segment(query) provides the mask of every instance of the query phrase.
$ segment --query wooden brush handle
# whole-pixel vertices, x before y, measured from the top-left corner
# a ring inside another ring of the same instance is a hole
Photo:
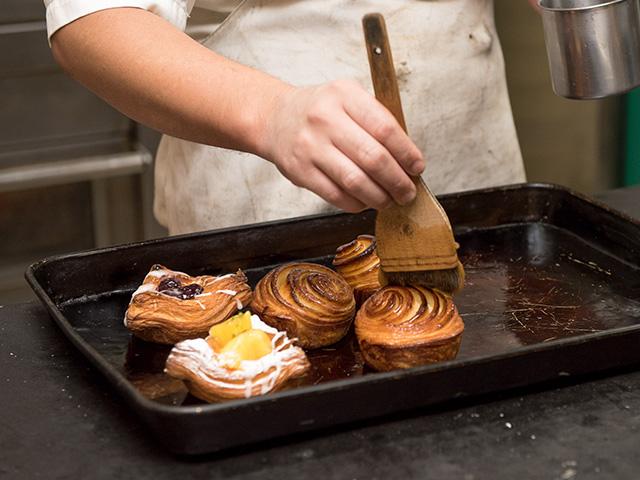
[[[381,14],[374,13],[366,15],[363,19],[363,23],[373,86],[376,98],[381,103],[392,113],[405,132],[407,132],[398,84],[385,22]]]
[[[409,205],[403,207],[395,205],[378,212],[376,220],[376,235],[378,239],[378,252],[383,270],[389,272],[401,272],[456,268],[458,264],[456,245],[448,218],[444,210],[426,186],[421,176],[413,177],[417,191],[415,200]],[[379,102],[391,112],[403,129],[407,131],[392,55],[385,22],[381,14],[373,13],[363,17],[363,26],[375,95]]]

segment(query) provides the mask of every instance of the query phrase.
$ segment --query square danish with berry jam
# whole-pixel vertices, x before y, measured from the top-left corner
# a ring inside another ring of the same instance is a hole
[[[125,316],[124,324],[133,334],[142,339],[151,342],[171,345],[187,339],[206,337],[212,326],[231,317],[251,302],[252,292],[246,277],[242,271],[221,276],[201,276],[193,277],[185,273],[171,270],[161,265],[154,265],[146,276],[142,284],[133,294]]]

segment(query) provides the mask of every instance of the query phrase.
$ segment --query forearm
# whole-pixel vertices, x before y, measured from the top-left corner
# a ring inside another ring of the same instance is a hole
[[[304,88],[291,86],[268,75],[226,59],[202,46],[154,14],[141,9],[115,8],[94,13],[68,24],[52,36],[52,48],[57,61],[75,78],[128,116],[165,133],[196,142],[254,153],[270,161],[293,183],[313,191],[338,207],[355,212],[369,206],[382,209],[392,201],[407,203],[415,196],[415,187],[408,174],[419,175],[425,167],[422,155],[391,114],[357,83],[344,81]]]
[[[117,8],[97,12],[77,20],[58,31],[52,38],[52,47],[55,58],[68,73],[129,117],[165,133],[196,142],[262,154],[265,122],[278,97],[293,87],[263,73],[228,60],[202,46],[164,20],[145,10],[130,8]]]

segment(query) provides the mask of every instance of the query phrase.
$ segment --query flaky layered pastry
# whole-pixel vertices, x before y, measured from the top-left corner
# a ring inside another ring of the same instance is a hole
[[[379,371],[408,368],[455,358],[458,352],[464,325],[450,297],[438,291],[416,286],[407,287],[387,286],[378,291],[365,302],[356,316],[355,329],[362,354],[367,364]]]
[[[345,336],[353,320],[355,309],[355,301],[351,286],[338,274],[325,266],[309,263],[293,263],[281,266],[269,272],[256,286],[252,303],[252,310],[256,313],[268,324],[280,330],[284,330],[292,338],[297,338],[297,344],[304,348],[317,348],[335,343]]]
[[[333,265],[338,273],[345,279],[354,290],[354,294],[357,304],[361,304],[374,293],[381,288],[379,280],[380,261],[376,251],[376,241],[374,236],[368,235],[359,235],[356,239],[351,242],[341,246],[337,250],[333,261]]]
[[[174,344],[182,340],[206,336],[209,328],[213,325],[223,321],[233,315],[251,301],[252,294],[251,289],[243,272],[216,277],[212,276],[204,276],[192,277],[184,273],[170,270],[160,265],[154,265],[139,288],[135,291],[125,315],[124,324],[133,334],[144,340],[157,343]]]
[[[289,379],[303,374],[309,367],[309,362],[303,350],[292,343],[285,332],[281,332],[265,324],[255,315],[251,315],[251,328],[266,333],[270,339],[271,351],[258,359],[237,361],[237,356],[215,351],[210,342],[203,339],[185,340],[174,346],[166,362],[165,372],[172,377],[182,379],[192,395],[208,402],[214,402],[226,399],[246,398],[267,393],[278,389]]]

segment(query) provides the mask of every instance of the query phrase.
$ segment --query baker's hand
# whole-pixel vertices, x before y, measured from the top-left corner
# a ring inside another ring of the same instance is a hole
[[[382,209],[393,201],[405,205],[415,197],[415,186],[409,175],[419,175],[424,169],[425,163],[420,151],[404,132],[391,113],[355,81],[338,81],[314,87],[289,89],[276,98],[265,129],[264,142],[261,154],[274,163],[283,175],[296,185],[309,189],[337,207],[350,212],[356,212],[368,207]]]
[[[207,49],[152,12],[135,8],[111,8],[89,14],[61,28],[52,38],[53,52],[58,62],[77,79],[128,116],[159,131],[194,142],[255,153],[271,161],[294,183],[316,193],[331,203],[347,211],[357,211],[367,207],[382,208],[392,202],[405,203],[415,196],[415,186],[407,173],[417,175],[425,168],[422,156],[388,111],[355,82],[341,81],[310,88],[296,88],[262,72],[236,63]]]

